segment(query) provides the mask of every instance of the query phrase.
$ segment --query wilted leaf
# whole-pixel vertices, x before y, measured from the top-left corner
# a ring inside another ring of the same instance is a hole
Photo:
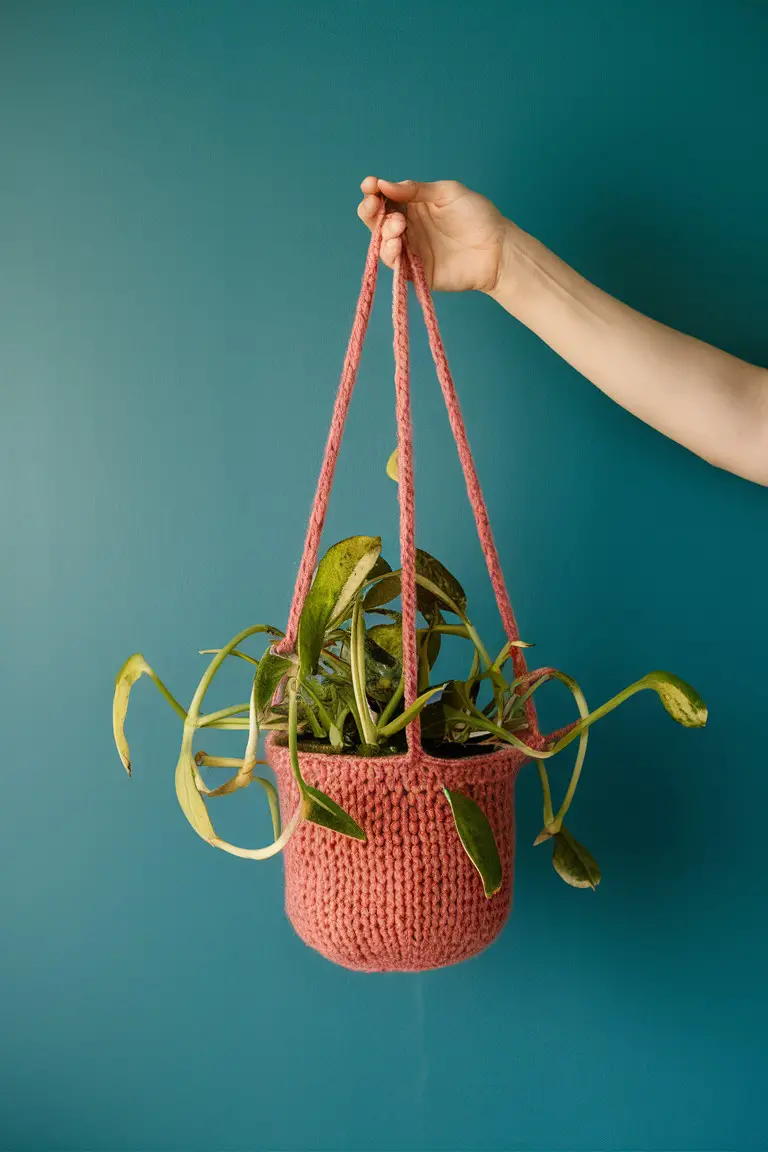
[[[264,848],[248,849],[242,848],[220,839],[216,834],[198,785],[199,771],[191,751],[194,729],[185,730],[180,757],[176,769],[176,792],[182,811],[197,834],[211,845],[239,858],[260,860],[269,858],[282,850],[299,825],[302,809],[298,806],[287,826],[280,832],[279,808],[274,787],[269,781],[254,777],[267,792],[276,840]]]
[[[445,788],[443,790],[450,804],[457,830],[465,851],[480,875],[486,896],[491,897],[500,889],[502,882],[502,867],[493,831],[487,817],[476,803],[463,793]]]
[[[601,880],[601,873],[596,861],[584,846],[579,843],[563,826],[554,837],[553,866],[563,880],[573,887],[595,889]]]
[[[366,841],[366,834],[348,814],[332,799],[317,789],[306,784],[302,807],[302,818],[312,823],[322,826],[342,835],[362,841]]]
[[[344,540],[332,546],[319,563],[312,585],[304,603],[299,624],[298,639],[299,665],[302,678],[315,672],[329,623],[342,616],[380,557],[381,539],[365,536],[358,536]]]
[[[129,775],[131,774],[130,748],[124,730],[125,721],[132,685],[143,675],[149,676],[162,694],[181,718],[186,720],[186,711],[173,696],[148,664],[141,653],[136,653],[128,659],[117,674],[113,702],[113,732],[116,745],[122,762]]]
[[[175,780],[177,798],[184,814],[196,833],[210,844],[215,838],[215,832],[202,796],[198,787],[196,764],[185,739],[176,769]]]

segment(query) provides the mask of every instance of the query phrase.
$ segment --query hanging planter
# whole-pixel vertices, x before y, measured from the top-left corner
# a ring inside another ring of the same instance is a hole
[[[369,971],[424,970],[458,962],[484,949],[500,932],[511,907],[515,842],[513,788],[518,769],[529,759],[536,763],[543,792],[543,821],[536,845],[550,840],[555,871],[573,887],[595,888],[601,879],[597,863],[563,823],[579,781],[591,725],[641,689],[655,690],[668,713],[684,727],[703,727],[708,713],[696,691],[671,673],[652,672],[591,713],[576,682],[552,667],[528,671],[520,641],[421,261],[405,247],[392,281],[398,447],[386,469],[398,485],[400,512],[400,568],[394,571],[383,559],[379,537],[354,536],[331,547],[318,563],[319,547],[336,463],[375,290],[382,220],[373,234],[286,632],[265,624],[246,628],[213,656],[187,710],[173,696],[140,654],[132,655],[117,675],[113,712],[115,740],[126,770],[132,771],[124,727],[131,687],[142,674],[150,677],[183,721],[182,747],[176,770],[176,795],[191,826],[207,843],[245,859],[264,859],[283,851],[288,917],[306,943],[342,966]],[[472,624],[462,585],[437,559],[416,548],[407,319],[407,280],[412,278],[420,305],[507,642],[493,659]],[[254,783],[263,789],[271,811],[275,840],[264,848],[240,848],[217,837],[207,805]],[[558,733],[540,734],[534,694],[552,679],[563,683],[573,695],[580,717]],[[219,668],[227,659],[240,659],[251,683],[249,701],[204,714],[204,698]],[[468,645],[467,678],[437,681],[434,669],[444,635],[459,637]],[[571,743],[577,743],[576,762],[561,806],[554,812],[546,763]],[[247,730],[243,759],[213,756],[194,747],[208,732]],[[277,786],[259,773],[258,742],[262,732]],[[225,784],[210,788],[203,769],[232,769]],[[258,658],[243,647],[256,636],[268,643]]]

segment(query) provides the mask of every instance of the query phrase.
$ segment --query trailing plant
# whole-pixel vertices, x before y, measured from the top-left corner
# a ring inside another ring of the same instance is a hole
[[[536,763],[543,794],[543,825],[535,843],[552,840],[554,869],[570,886],[595,889],[601,877],[597,863],[564,824],[579,781],[591,726],[641,690],[655,691],[669,715],[684,727],[704,726],[708,710],[694,689],[669,672],[650,672],[590,713],[581,689],[572,678],[550,667],[515,678],[509,642],[492,657],[469,618],[465,590],[442,563],[424,551],[416,551],[417,604],[420,617],[415,639],[418,654],[419,696],[408,708],[404,704],[402,617],[398,609],[401,573],[382,559],[380,537],[355,536],[333,545],[320,561],[301,614],[295,651],[285,653],[275,650],[284,633],[262,623],[243,630],[222,648],[203,651],[212,657],[186,710],[139,653],[130,656],[117,675],[113,708],[114,736],[123,764],[132,773],[125,721],[132,686],[142,675],[148,676],[184,723],[175,789],[183,812],[198,835],[216,847],[248,859],[264,859],[281,851],[302,821],[318,824],[334,833],[364,841],[366,832],[333,800],[303,779],[300,751],[367,757],[401,755],[406,749],[406,727],[418,715],[424,749],[438,759],[469,757],[512,746]],[[264,848],[242,849],[217,837],[207,802],[254,784],[263,789],[270,809],[275,840]],[[491,825],[479,806],[463,792],[444,789],[462,843],[491,897],[501,886],[501,865]],[[548,681],[560,681],[573,696],[580,719],[542,747],[530,741],[526,703]],[[283,828],[276,789],[258,770],[258,739],[265,731],[287,745],[300,802]],[[216,674],[227,660],[240,661],[249,680],[249,699],[207,713],[202,708]],[[436,680],[433,672],[444,636],[458,637],[466,643],[468,672],[463,679]],[[247,743],[242,759],[212,756],[192,745],[211,731],[242,730]],[[546,762],[577,741],[577,756],[563,800],[555,812]],[[227,782],[211,790],[206,783],[201,768],[231,769]],[[259,638],[264,649],[255,656],[247,644]],[[392,457],[387,470],[397,479],[397,459]]]

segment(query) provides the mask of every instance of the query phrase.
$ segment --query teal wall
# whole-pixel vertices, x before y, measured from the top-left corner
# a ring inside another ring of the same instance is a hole
[[[706,732],[678,730],[652,699],[639,698],[596,729],[572,824],[605,870],[598,895],[566,889],[533,841],[540,815],[535,772],[520,779],[516,911],[501,940],[477,961],[426,976],[363,976],[336,969],[302,946],[283,917],[281,863],[245,863],[204,847],[179,814],[172,787],[179,726],[147,683],[137,688],[130,724],[136,777],[129,783],[111,746],[110,707],[114,671],[138,647],[185,700],[202,670],[196,648],[215,646],[252,621],[283,622],[366,247],[354,212],[363,175],[455,177],[478,189],[599,284],[659,319],[766,364],[768,10],[759,0],[475,3],[1,2],[0,10],[0,309],[3,737],[0,1147],[15,1150],[756,1149],[768,1146],[761,1096],[766,1074],[765,687],[766,491],[713,469],[618,410],[484,296],[441,297],[437,305],[522,629],[542,660],[575,674],[594,703],[654,666],[669,667],[696,684],[711,706]],[[374,315],[326,537],[381,532],[394,550],[395,493],[382,471],[394,438],[387,272]],[[420,331],[413,336],[420,542],[461,574],[489,637],[498,632],[436,384]],[[221,831],[248,844],[268,836],[260,795],[220,802]],[[554,723],[571,715],[555,688],[543,718]]]

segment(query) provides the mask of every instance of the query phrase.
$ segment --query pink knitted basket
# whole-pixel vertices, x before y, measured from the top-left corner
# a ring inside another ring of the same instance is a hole
[[[500,932],[511,908],[514,849],[514,779],[523,757],[514,749],[456,761],[441,761],[424,753],[374,759],[306,753],[299,756],[306,781],[334,798],[367,832],[365,845],[304,821],[284,850],[287,913],[299,937],[327,958],[347,968],[366,971],[425,970],[456,963],[486,948]],[[487,900],[481,882],[458,837],[442,785],[461,790],[472,797],[488,816],[495,835],[503,868],[503,888]],[[288,817],[298,806],[298,790],[289,764],[288,749],[269,742],[267,757],[277,777],[281,809]]]
[[[456,963],[481,951],[498,935],[511,909],[514,853],[514,780],[525,757],[512,748],[460,759],[438,759],[423,750],[418,719],[409,724],[406,754],[369,758],[308,752],[298,754],[305,779],[337,801],[367,833],[365,844],[304,821],[284,850],[287,915],[304,942],[341,966],[364,971],[426,970]],[[415,522],[406,283],[412,278],[421,308],[497,604],[509,641],[519,637],[421,260],[404,246],[393,277],[393,313],[398,450],[405,708],[417,697]],[[362,286],[334,410],[285,636],[275,651],[294,652],[300,613],[314,573],[337,458],[374,296],[381,241],[382,212],[371,239]],[[502,888],[490,899],[460,841],[443,787],[464,791],[482,807],[494,830],[503,870]],[[266,755],[276,775],[283,818],[288,820],[300,801],[286,747],[269,738]],[[532,699],[526,705],[529,745],[540,748],[543,744]],[[516,677],[528,674],[520,648],[510,649]]]

